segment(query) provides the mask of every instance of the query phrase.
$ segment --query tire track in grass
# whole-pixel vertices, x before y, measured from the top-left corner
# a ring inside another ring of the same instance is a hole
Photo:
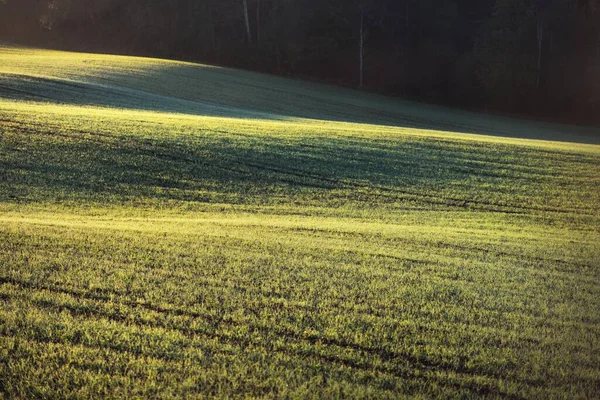
[[[370,384],[376,383],[380,392],[387,393],[394,398],[400,392],[387,388],[390,377],[397,380],[396,376],[378,371],[360,370],[361,376],[348,375],[347,365],[339,363],[323,363],[324,359],[308,354],[305,358],[295,357],[290,360],[282,359],[273,359],[272,364],[284,364],[288,366],[290,361],[300,365],[301,370],[308,370],[318,375],[323,374],[323,367],[328,368],[329,374],[336,375],[336,380],[340,380],[351,385],[357,385],[364,384],[365,379]],[[18,340],[31,344],[41,346],[50,344],[68,350],[73,347],[78,347],[86,351],[106,352],[127,355],[127,360],[132,360],[137,364],[145,364],[150,361],[153,365],[160,361],[160,368],[178,375],[182,373],[179,363],[184,358],[176,354],[169,354],[164,357],[157,357],[156,355],[140,354],[112,346],[104,346],[91,343],[74,342],[67,342],[54,338],[42,338],[36,339],[19,337]],[[430,379],[438,380],[446,387],[453,387],[457,389],[464,389],[464,385],[446,381],[443,377],[434,376],[430,377],[415,374],[410,377],[410,381],[401,381],[404,385],[408,384],[414,392],[418,392],[418,388],[428,386]],[[190,347],[205,351],[210,354],[218,353],[220,357],[219,362],[234,362],[240,359],[240,354],[228,352],[224,349],[218,349],[207,347],[202,347],[198,342],[194,341],[189,344]],[[469,383],[476,392],[487,392],[475,382]],[[258,392],[252,391],[253,395],[264,390],[269,390],[266,394],[272,393],[269,389],[258,386]],[[6,336],[0,335],[0,339],[12,339],[16,336]],[[116,372],[110,376],[122,377]],[[254,385],[250,384],[248,390],[253,390]],[[401,391],[404,395],[412,392]],[[248,357],[254,353],[245,353]],[[70,365],[78,366],[73,361]],[[121,365],[120,369],[125,368]],[[216,378],[221,377],[217,374]]]
[[[223,282],[217,278],[210,276],[195,281],[195,285],[210,288],[216,288],[225,287],[236,292],[253,296],[259,296],[266,299],[272,299],[276,304],[281,300],[286,301],[285,308],[302,310],[304,312],[315,312],[319,309],[302,304],[299,304],[288,294],[277,291],[257,289],[246,286],[247,282],[236,280]],[[398,310],[394,307],[389,307],[384,304],[378,304],[368,309],[358,309],[348,306],[331,298],[330,306],[344,310],[354,315],[376,316],[382,318],[386,318],[393,314]],[[166,274],[165,279],[185,280],[189,278],[186,274],[179,276],[174,276],[171,272],[153,267],[142,268],[136,271],[141,274],[151,273],[161,275]],[[409,259],[399,258],[398,261],[411,263],[410,267],[401,267],[400,269],[389,267],[387,264],[377,265],[378,270],[385,271],[405,271],[413,266],[415,261],[422,261]],[[458,281],[456,277],[443,275],[436,277],[435,281],[439,283],[445,282],[450,283]],[[129,296],[131,293],[107,291],[104,294],[109,297],[114,296]],[[363,256],[363,252],[356,252],[352,250],[344,249],[332,249],[342,254],[349,252],[356,255]],[[280,273],[294,272],[295,268],[277,267]],[[504,288],[505,294],[512,293],[520,293],[509,288]],[[435,266],[440,264],[437,262],[431,262],[425,261],[425,265]],[[477,283],[460,281],[469,286],[477,287]],[[410,280],[420,277],[418,274],[412,277],[403,275]],[[101,294],[103,289],[95,288],[94,291]],[[488,311],[494,311],[495,309],[484,309]],[[41,285],[36,287],[43,288]]]
[[[218,278],[208,276],[200,281],[196,281],[196,285],[200,285],[209,288],[226,287],[230,290],[240,293],[247,294],[252,298],[252,296],[258,296],[262,298],[273,299],[274,304],[282,300],[287,304],[278,306],[288,309],[297,309],[310,312],[320,311],[316,308],[310,308],[303,304],[298,304],[294,300],[294,293],[287,293],[276,290],[262,290],[252,289],[247,286],[248,282],[241,280],[237,280],[224,282],[220,282]],[[386,307],[385,305],[376,303],[372,307],[366,308],[358,308],[347,306],[333,298],[327,303],[332,307],[343,310],[350,315],[355,315],[374,316],[382,318],[387,318],[391,314],[398,310],[394,307]],[[436,284],[452,283],[458,280],[470,286],[477,287],[477,282],[463,281],[455,276],[443,274],[435,279]],[[521,293],[511,285],[503,286],[497,287],[497,290],[502,290],[505,295]],[[582,321],[578,319],[571,321],[563,321],[551,324],[558,327],[576,324],[576,327]],[[153,266],[142,270],[137,270],[137,272],[143,274],[156,272],[161,276],[163,269],[157,269]],[[187,274],[177,277],[168,272],[164,279],[185,280],[189,278]],[[392,268],[385,264],[381,265],[377,264],[377,270],[396,270],[396,268]],[[361,251],[351,251],[351,253],[359,257],[365,256]],[[409,259],[401,258],[398,261],[402,262],[421,261]],[[594,323],[594,319],[583,321],[586,326]],[[347,249],[332,249],[336,251],[339,250],[340,254],[347,253]],[[425,265],[438,265],[440,262],[429,262]],[[129,294],[123,293],[116,293],[117,296],[129,296]],[[485,308],[481,309],[493,312],[496,308]],[[280,268],[279,272],[284,273],[288,273],[288,271]],[[107,292],[106,296],[111,296],[115,293]],[[295,268],[289,269],[293,273]],[[410,276],[406,278],[401,278],[411,280]],[[405,271],[404,266],[400,270]],[[289,300],[294,304],[288,304]],[[453,264],[448,264],[450,268]]]
[[[288,296],[273,292],[268,292],[244,286],[237,282],[225,284],[215,279],[203,281],[194,281],[195,286],[202,286],[208,288],[218,288],[225,287],[235,292],[253,297],[258,296],[267,300],[264,306],[280,309],[284,309],[303,313],[310,312],[321,313],[324,308],[328,309],[332,307],[340,310],[349,316],[376,317],[386,321],[393,316],[398,316],[398,308],[393,305],[380,304],[372,305],[368,308],[358,308],[348,305],[333,297],[318,307],[299,303]],[[40,291],[44,290],[54,293],[65,294],[69,296],[109,304],[117,298],[120,304],[135,308],[137,307],[159,313],[168,313],[178,316],[185,316],[193,318],[206,318],[212,321],[223,321],[222,317],[211,314],[202,313],[182,307],[166,307],[153,304],[146,301],[127,300],[130,296],[136,294],[112,289],[95,287],[92,291],[69,288],[6,277],[0,277],[0,285],[6,283],[27,289]],[[595,330],[598,325],[594,322],[586,322],[566,320],[556,320],[550,321],[546,319],[532,315],[527,315],[527,318],[543,325],[562,327],[584,326],[588,329]],[[483,308],[479,311],[496,314],[496,309]],[[421,317],[426,318],[433,317],[429,312],[420,312]],[[488,328],[493,325],[476,323],[470,325]],[[236,308],[220,308],[225,312],[236,312]],[[442,278],[443,281],[455,281],[449,278]],[[453,324],[458,322],[448,319],[448,323]],[[457,305],[458,310],[465,307]],[[284,298],[285,302],[276,301]],[[441,305],[447,304],[441,301]]]
[[[124,137],[96,132],[77,130],[68,130],[73,133],[91,136],[77,138],[96,143],[105,144],[106,142],[92,138],[98,136],[109,139],[118,144],[120,149],[126,149],[135,154],[141,153],[155,157],[195,164],[248,176],[257,176],[251,170],[263,170],[274,172],[278,174],[292,176],[305,179],[328,183],[329,186],[279,178],[275,180],[289,184],[325,189],[346,188],[357,188],[367,190],[380,191],[374,196],[389,197],[393,200],[408,201],[419,201],[435,205],[511,214],[524,214],[532,212],[571,214],[591,216],[596,215],[585,209],[565,209],[554,207],[543,207],[519,205],[502,202],[496,202],[422,193],[344,179],[332,178],[289,167],[285,169],[267,164],[257,164],[220,154],[218,158],[227,160],[228,166],[215,162],[210,162],[193,158],[182,152],[176,153],[172,152],[174,147],[158,141],[137,139],[133,137]],[[64,137],[73,140],[73,135],[53,132],[43,132],[29,129],[30,133]],[[230,165],[244,166],[250,170],[231,167]],[[138,145],[133,147],[126,142],[133,142]],[[267,173],[266,178],[272,180],[271,176]],[[473,208],[473,206],[480,206],[480,208]]]
[[[582,215],[595,215],[593,214],[581,214],[588,210],[568,209],[564,209],[548,207],[522,206],[518,205],[480,200],[475,200],[446,196],[439,196],[398,189],[385,186],[362,183],[355,181],[343,179],[332,178],[306,172],[302,170],[292,168],[284,169],[266,164],[261,165],[247,162],[243,162],[243,164],[257,169],[264,169],[278,173],[292,175],[304,178],[309,178],[339,184],[343,186],[356,188],[377,190],[389,193],[399,193],[405,195],[418,197],[422,201],[432,202],[433,204],[450,205],[463,208],[467,208],[469,204],[488,206],[495,206],[499,209],[480,209],[483,211],[487,211],[507,213],[522,213],[518,211],[506,210],[501,208],[512,208],[530,211],[565,213],[572,213]]]
[[[399,353],[395,351],[367,346],[344,340],[328,338],[311,334],[300,333],[287,329],[277,328],[259,323],[248,325],[252,331],[257,331],[267,335],[273,334],[298,341],[308,342],[311,346],[318,343],[349,349],[369,354],[382,360],[404,359],[427,370],[436,369],[450,370],[455,371],[455,366],[420,358],[416,358],[412,355],[407,353]],[[110,304],[114,303],[114,298],[91,295],[85,292],[46,286],[41,286],[22,284],[19,280],[12,279],[10,283],[19,286],[28,288],[36,291],[45,290],[51,293],[58,293],[65,294],[76,301],[80,298],[91,300],[94,304],[95,312],[89,313],[87,308],[70,305],[66,305],[71,312],[84,316],[94,316],[103,315],[112,320],[124,322],[124,316],[112,314],[106,311],[98,309],[99,304]],[[202,313],[179,308],[169,308],[133,301],[119,300],[118,304],[124,305],[133,309],[140,308],[163,315],[188,317],[205,321],[215,327],[220,326],[242,326],[237,322],[210,314]],[[149,325],[160,328],[180,330],[180,326],[163,324],[159,326]],[[40,304],[42,306],[55,307],[63,307],[54,303]],[[480,374],[478,370],[468,372],[472,374]],[[485,372],[483,376],[491,376]],[[527,340],[527,338],[521,338],[519,340]],[[384,318],[390,318],[387,314]],[[142,324],[148,321],[142,320]],[[481,327],[488,327],[486,324]]]
[[[576,267],[591,272],[595,272],[596,267],[592,265],[578,262],[552,258],[547,258],[531,255],[517,253],[476,246],[468,246],[439,241],[432,242],[396,237],[391,237],[390,241],[404,243],[419,248],[429,248],[433,245],[435,247],[453,249],[479,254],[491,255],[498,258],[503,257],[507,257],[515,261],[527,260],[530,264],[537,264],[542,263],[546,265],[551,263],[572,267]],[[278,227],[278,230],[293,232],[306,232],[310,234],[323,233],[328,233],[332,237],[346,236],[353,237],[360,237],[369,236],[369,234],[356,232],[338,231],[327,228],[317,228],[313,227],[309,228],[299,227]],[[371,256],[388,258],[420,264],[426,265],[437,264],[434,262],[394,256],[388,254],[361,252],[357,250],[348,249],[344,251]],[[582,271],[571,269],[559,272],[567,274]],[[380,239],[377,235],[371,234],[370,236]],[[263,227],[260,225],[253,225],[256,227]],[[252,225],[243,225],[246,226],[254,226]]]
[[[88,352],[97,357],[102,356],[105,352],[129,355],[128,359],[141,364],[148,361],[153,362],[160,361],[167,372],[180,372],[172,365],[179,361],[184,357],[174,357],[176,354],[165,354],[172,357],[158,357],[146,354],[140,355],[112,346],[95,345],[91,343],[84,343],[72,341],[66,341],[55,338],[46,337],[42,338],[32,338],[19,336],[20,332],[14,335],[7,336],[0,334],[0,340],[14,340],[28,343],[27,350],[32,352],[34,345],[51,345],[62,348],[66,351],[77,347],[81,350]],[[78,360],[70,360],[69,365],[81,370],[96,372],[100,371],[112,377],[122,377],[126,371],[127,366],[121,366],[118,370],[112,369],[116,364],[103,364],[98,361],[94,363],[89,362],[85,363]],[[95,366],[88,368],[84,368],[87,364],[89,367],[91,363]],[[224,350],[223,354],[227,354]]]
[[[43,301],[32,301],[36,306],[45,309],[51,309],[58,312],[67,311],[74,317],[86,317],[103,318],[121,324],[134,322],[136,328],[162,329],[179,333],[194,343],[199,339],[198,334],[243,349],[251,345],[273,352],[290,355],[296,358],[305,360],[307,358],[331,364],[338,364],[356,370],[367,372],[375,371],[386,374],[398,379],[420,377],[426,374],[428,378],[438,380],[443,385],[449,384],[433,372],[440,371],[474,379],[480,377],[500,381],[507,378],[502,375],[481,374],[476,371],[471,371],[463,365],[466,371],[459,371],[452,365],[442,362],[435,362],[423,357],[416,357],[407,353],[399,353],[321,337],[307,337],[288,330],[279,329],[268,326],[250,326],[252,332],[257,331],[264,335],[274,335],[278,337],[284,337],[287,342],[283,345],[277,345],[272,341],[263,342],[252,338],[228,335],[212,330],[201,330],[177,326],[163,322],[142,320],[138,318],[131,320],[98,309],[91,315],[74,306],[63,304],[50,303]],[[377,365],[364,361],[332,354],[322,353],[315,351],[314,345],[320,343],[333,348],[347,349],[359,353],[367,354],[384,362],[403,360],[403,365],[398,363]],[[488,394],[501,394],[510,398],[523,398],[502,391],[499,387],[484,387],[472,384],[469,380],[458,383],[452,383],[451,386],[479,391],[483,391]],[[308,345],[309,351],[290,348],[290,342]],[[539,381],[526,381],[527,385],[536,388],[544,387]],[[231,322],[215,323],[216,327],[222,325],[231,326]],[[116,349],[122,350],[120,346],[115,346]]]
[[[239,280],[224,283],[210,277],[207,277],[202,280],[195,283],[206,287],[227,287],[241,293],[251,293],[266,298],[271,298],[275,300],[282,299],[291,302],[292,298],[280,292],[267,291],[256,289],[251,289],[245,286],[247,283]],[[375,253],[366,253],[352,249],[332,248],[331,250],[341,253],[339,254],[349,253],[359,257],[367,256],[388,259],[387,255],[383,255]],[[377,312],[372,308],[368,311],[362,310],[356,310],[351,307],[346,307],[334,301],[332,304],[338,304],[335,306],[350,312],[365,315],[374,315],[385,318],[388,315]],[[421,264],[435,266],[440,264],[437,261],[417,260],[401,257],[391,256],[393,260],[405,263],[406,261],[412,265],[416,262]],[[444,282],[455,282],[458,278],[451,276],[441,276],[435,281]],[[297,304],[292,305],[288,304],[286,307],[299,308],[305,311],[315,311],[314,309],[310,309],[305,306],[301,306]],[[387,264],[378,265],[378,270],[384,271],[391,270],[395,271],[398,269],[389,267]],[[169,273],[165,279],[188,279],[187,275],[183,275],[178,278]],[[137,272],[143,273],[156,271],[156,267],[151,267]],[[475,285],[477,284],[469,281],[468,285]],[[395,309],[391,308],[388,312],[395,312]],[[401,267],[401,271],[405,271],[406,267]],[[387,310],[383,305],[376,305],[380,308],[383,307]],[[124,295],[124,293],[119,293],[116,295]],[[286,272],[280,268],[280,272]],[[296,270],[293,267],[290,271]],[[448,264],[450,268],[453,264]],[[164,271],[160,269],[157,271]]]
[[[517,165],[512,161],[508,162],[499,160],[477,159],[472,156],[476,153],[472,152],[466,157],[464,149],[455,151],[444,149],[447,154],[444,158],[444,167],[449,171],[457,171],[470,175],[474,174],[494,178],[517,178],[539,183],[543,183],[555,178],[555,174],[548,171],[548,167],[528,165]],[[372,150],[373,152],[384,153],[391,158],[396,156],[401,159],[394,159],[394,167],[403,166],[410,169],[417,169],[423,171],[430,171],[431,167],[424,166],[422,162],[417,162],[412,159],[405,159],[407,149],[390,148],[390,144],[394,144],[391,140],[379,146],[371,145],[367,139],[361,141],[344,138],[344,142],[352,145],[343,148],[343,153],[347,160],[360,161],[371,164],[375,159],[365,157],[363,152],[354,150],[355,146],[363,150]],[[325,147],[301,143],[293,145],[309,149],[311,155],[316,153],[333,158],[339,158],[340,152],[329,150]],[[409,143],[402,143],[402,147],[407,147],[412,150],[411,157],[417,152],[423,151],[425,149]],[[501,173],[483,172],[481,168],[505,170]],[[578,177],[582,179],[590,179],[580,177],[581,174],[573,175],[569,177]],[[238,135],[243,137],[252,138],[252,135]],[[481,149],[473,147],[473,151]],[[573,172],[569,170],[564,172]]]

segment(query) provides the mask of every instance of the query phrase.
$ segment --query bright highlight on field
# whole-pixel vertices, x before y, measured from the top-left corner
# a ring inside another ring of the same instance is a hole
[[[179,398],[183,397],[370,398],[424,397],[595,398],[600,388],[600,147],[592,130],[486,116],[246,72],[171,61],[5,47],[0,49],[0,391],[6,398],[95,397]]]

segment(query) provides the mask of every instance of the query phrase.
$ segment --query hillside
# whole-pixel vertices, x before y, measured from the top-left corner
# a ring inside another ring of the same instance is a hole
[[[595,130],[474,114],[254,73],[172,61],[6,47],[0,49],[0,361],[0,392],[7,398],[134,396],[167,398],[213,396],[332,398],[421,396],[434,397],[592,398],[600,386],[600,148]]]

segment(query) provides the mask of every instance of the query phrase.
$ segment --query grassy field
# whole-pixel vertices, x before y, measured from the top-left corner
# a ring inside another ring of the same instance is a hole
[[[245,72],[169,61],[0,47],[0,398],[194,397],[337,398],[396,398],[400,397],[599,398],[600,392],[600,148],[597,130],[484,116]]]

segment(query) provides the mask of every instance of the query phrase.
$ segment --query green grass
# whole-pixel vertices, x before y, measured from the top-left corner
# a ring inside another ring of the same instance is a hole
[[[0,398],[186,397],[371,398],[425,397],[594,398],[600,394],[600,151],[596,131],[588,129],[491,117],[233,70],[169,61],[0,47]]]

